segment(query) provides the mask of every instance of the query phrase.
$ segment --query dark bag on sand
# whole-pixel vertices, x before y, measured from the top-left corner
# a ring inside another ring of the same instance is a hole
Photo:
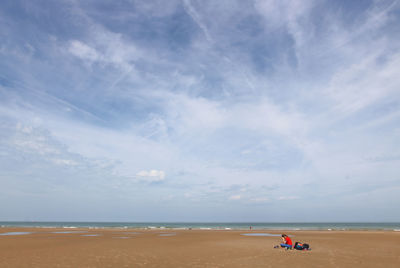
[[[300,250],[308,250],[309,248],[309,244],[304,243],[296,242],[294,246],[295,249]]]

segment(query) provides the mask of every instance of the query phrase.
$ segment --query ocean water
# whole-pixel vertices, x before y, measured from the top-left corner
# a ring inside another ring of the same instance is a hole
[[[0,233],[0,236],[7,236],[22,235],[31,234],[31,232],[7,232],[5,233]]]
[[[72,229],[79,228],[132,228],[155,229],[193,229],[216,230],[249,230],[251,226],[251,230],[387,230],[400,231],[400,223],[398,222],[391,223],[351,222],[332,222],[286,223],[274,223],[252,222],[242,222],[238,223],[230,222],[35,222],[31,221],[27,222],[18,222],[6,221],[4,222],[0,222],[0,227],[37,227],[60,228]]]

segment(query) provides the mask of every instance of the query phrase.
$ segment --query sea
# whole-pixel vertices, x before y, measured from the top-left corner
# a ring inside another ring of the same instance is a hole
[[[0,223],[0,227],[35,227],[58,228],[74,229],[75,228],[89,228],[93,229],[108,228],[119,228],[158,229],[193,229],[216,230],[249,230],[250,228],[253,230],[371,230],[400,231],[400,222],[329,222],[250,222],[42,222],[28,221],[24,222],[20,221],[4,221]]]

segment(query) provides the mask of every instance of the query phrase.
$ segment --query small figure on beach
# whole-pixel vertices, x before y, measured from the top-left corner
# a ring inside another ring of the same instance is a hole
[[[283,243],[280,244],[281,248],[292,249],[293,244],[292,243],[292,239],[291,241],[290,237],[285,234],[283,234],[282,233],[281,238],[283,242]]]

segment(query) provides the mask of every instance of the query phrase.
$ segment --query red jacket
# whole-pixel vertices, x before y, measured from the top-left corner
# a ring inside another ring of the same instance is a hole
[[[288,245],[292,246],[293,244],[292,243],[292,239],[291,241],[290,237],[286,236],[285,239],[285,243]]]

